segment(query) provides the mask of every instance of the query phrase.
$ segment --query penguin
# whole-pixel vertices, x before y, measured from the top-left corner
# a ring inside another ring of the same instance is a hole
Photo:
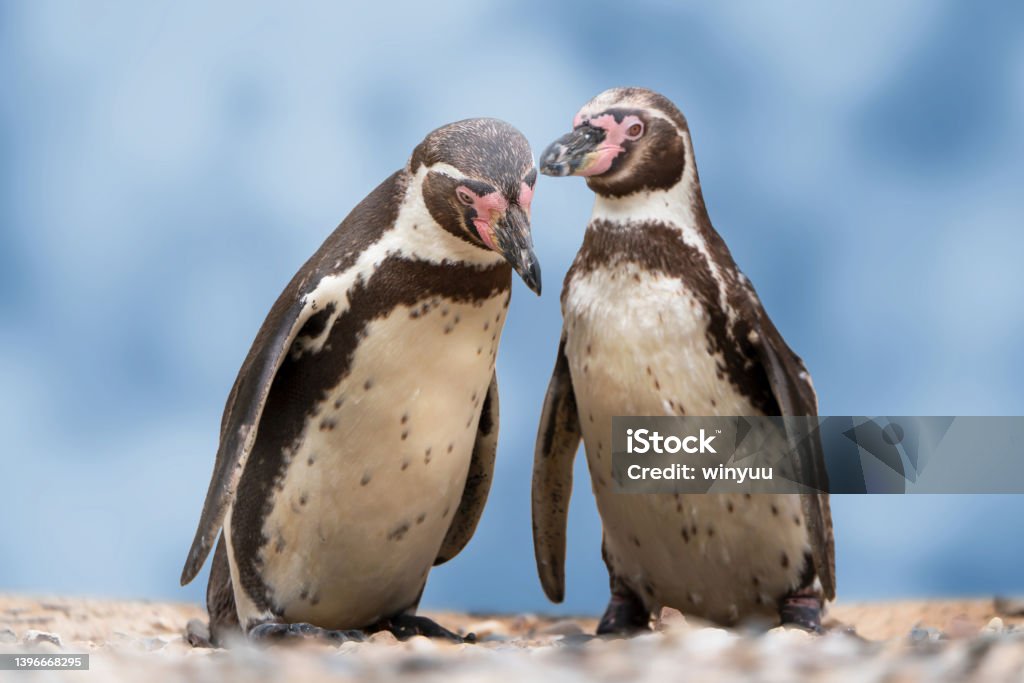
[[[431,567],[455,557],[472,537],[491,486],[499,424],[496,354],[510,299],[512,269],[539,295],[542,279],[532,243],[529,214],[537,174],[530,147],[520,132],[501,120],[482,118],[459,121],[434,130],[416,147],[407,163],[366,196],[298,271],[271,308],[242,365],[225,405],[216,460],[198,527],[181,576],[182,586],[195,578],[217,537],[207,593],[210,639],[215,646],[237,631],[256,641],[298,637],[341,641],[388,629],[402,640],[417,634],[459,640],[459,636],[415,612]]]
[[[702,196],[688,124],[679,109],[664,96],[643,88],[615,88],[599,94],[575,115],[572,132],[553,142],[541,156],[540,172],[553,176],[581,175],[597,197],[583,243],[566,276],[561,297],[564,324],[538,430],[533,473],[532,504],[535,555],[542,586],[552,602],[563,600],[567,508],[572,486],[572,462],[582,439],[603,531],[602,554],[610,576],[611,599],[597,629],[599,634],[632,632],[649,628],[650,615],[665,606],[724,626],[767,621],[820,630],[823,603],[835,597],[833,537],[828,495],[778,494],[616,494],[611,487],[612,416],[696,416],[817,415],[816,395],[807,368],[782,338],[711,223]],[[820,442],[813,438],[806,467],[825,472]]]

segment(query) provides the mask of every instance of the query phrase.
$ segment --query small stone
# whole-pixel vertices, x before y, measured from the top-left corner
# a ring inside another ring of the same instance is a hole
[[[913,642],[917,643],[924,642],[934,642],[942,639],[943,635],[938,629],[932,628],[923,628],[918,624],[913,626],[909,634],[909,639]]]
[[[368,639],[368,642],[378,645],[396,645],[399,641],[391,631],[383,630],[372,634]]]
[[[42,643],[49,643],[58,647],[63,646],[59,635],[53,633],[35,630],[27,630],[23,639],[23,643],[27,645],[38,645]]]
[[[424,653],[433,652],[437,649],[437,645],[428,637],[420,635],[416,635],[405,641],[405,648],[413,652]]]
[[[13,643],[17,642],[17,636],[15,632],[10,629],[4,628],[0,630],[0,643]]]
[[[993,633],[997,634],[1005,631],[1004,621],[999,617],[993,617],[983,629],[983,632],[992,634]]]
[[[768,630],[768,634],[772,634],[777,638],[791,640],[802,640],[811,638],[811,633],[804,628],[793,625],[780,625]]]
[[[583,630],[577,622],[570,620],[559,620],[545,627],[538,631],[539,635],[560,636],[572,636],[582,634]]]
[[[679,610],[669,607],[662,607],[659,613],[655,619],[654,626],[655,630],[662,631],[681,629],[688,627],[686,618]]]
[[[185,632],[185,640],[193,647],[202,647],[207,648],[212,647],[210,638],[211,636],[207,623],[203,620],[194,618],[187,621]]]

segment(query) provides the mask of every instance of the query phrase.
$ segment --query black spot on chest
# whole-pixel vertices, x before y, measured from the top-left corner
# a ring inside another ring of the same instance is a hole
[[[402,522],[388,533],[387,538],[388,541],[401,541],[410,529],[410,524],[407,522]]]

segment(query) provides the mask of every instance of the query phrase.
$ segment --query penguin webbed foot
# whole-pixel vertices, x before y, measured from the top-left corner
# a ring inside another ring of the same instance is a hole
[[[456,643],[475,643],[477,639],[475,633],[470,633],[465,636],[461,636],[445,628],[436,622],[426,617],[412,614],[402,614],[382,621],[377,625],[376,630],[389,631],[399,640],[406,640],[415,636],[420,635],[430,638],[434,638],[446,640]]]
[[[249,639],[256,642],[269,643],[276,643],[304,639],[339,644],[343,642],[361,642],[366,640],[366,633],[360,630],[344,630],[326,629],[307,623],[289,623],[267,622],[258,625],[249,630],[248,635]]]
[[[641,632],[650,631],[650,613],[641,600],[635,595],[631,593],[613,593],[606,609],[600,620],[596,631],[597,635],[634,635]]]
[[[789,594],[783,597],[779,604],[779,613],[782,626],[795,626],[813,633],[820,634],[824,633],[821,623],[822,609],[822,599],[816,591],[808,589],[802,589]]]

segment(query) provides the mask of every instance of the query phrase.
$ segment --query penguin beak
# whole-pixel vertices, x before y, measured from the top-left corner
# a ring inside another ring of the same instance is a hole
[[[541,295],[541,273],[532,242],[529,219],[521,207],[513,205],[508,208],[503,216],[497,222],[495,235],[499,252],[517,272],[528,287],[538,295]]]
[[[586,170],[593,165],[600,155],[599,147],[606,137],[606,130],[588,125],[582,125],[551,143],[541,155],[540,172],[546,175],[560,177],[572,175],[585,175]]]

